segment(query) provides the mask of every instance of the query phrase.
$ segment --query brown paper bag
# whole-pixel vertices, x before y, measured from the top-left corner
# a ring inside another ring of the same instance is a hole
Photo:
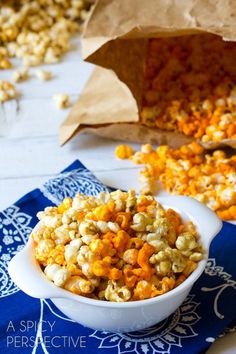
[[[165,144],[176,147],[193,140],[183,134],[145,127],[138,124],[142,95],[142,88],[148,38],[194,34],[206,32],[219,35],[225,40],[236,41],[236,5],[230,0],[151,0],[147,1],[139,0],[99,0],[96,4],[88,22],[82,39],[83,55],[84,59],[99,66],[94,71],[83,92],[67,118],[63,123],[60,129],[60,143],[63,144],[76,134],[83,131],[89,132],[103,136],[124,140]],[[205,147],[214,148],[220,145],[228,145],[236,148],[236,140],[225,139],[220,143],[204,143]]]

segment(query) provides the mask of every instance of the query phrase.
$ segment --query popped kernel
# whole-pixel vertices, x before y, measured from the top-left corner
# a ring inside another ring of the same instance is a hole
[[[53,76],[52,72],[45,70],[38,70],[35,72],[35,76],[41,81],[46,81],[51,80]]]
[[[225,41],[219,36],[208,34],[164,38],[154,38],[149,40],[144,79],[143,101],[140,116],[141,124],[151,127],[169,131],[176,131],[205,143],[210,142],[220,142],[225,139],[236,139],[236,116],[235,112],[236,102],[236,73],[234,64],[236,52],[236,46],[234,42]],[[145,152],[145,147],[140,151]],[[150,147],[148,153],[151,153]]]
[[[69,96],[66,94],[55,94],[53,97],[53,99],[55,102],[58,108],[63,109],[69,107],[70,103]]]
[[[74,293],[79,295],[86,294],[90,294],[94,290],[94,286],[91,281],[85,279],[77,275],[73,276],[72,276],[66,281],[65,285],[65,289],[66,289]]]
[[[136,249],[131,249],[133,248],[129,249],[128,249],[124,252],[123,257],[124,262],[129,264],[134,265],[137,263],[138,254],[138,250]]]
[[[13,72],[13,76],[12,77],[13,81],[17,83],[20,82],[25,81],[29,79],[29,72],[27,68],[20,68],[22,69],[17,69],[17,70]]]
[[[70,40],[74,34],[81,30],[81,24],[89,13],[92,3],[86,0],[72,1],[61,1],[47,0],[41,1],[19,0],[17,1],[5,1],[0,8],[0,44],[0,69],[7,69],[11,67],[10,58],[20,58],[25,66],[35,66],[45,63],[49,64],[59,62],[64,53],[70,50]]]
[[[109,281],[104,293],[105,299],[109,301],[122,302],[127,301],[130,299],[131,295],[131,293],[129,289],[125,286],[120,286],[114,281]]]
[[[1,104],[9,100],[14,99],[17,97],[17,92],[14,85],[8,81],[4,80],[0,80],[0,104]]]
[[[56,286],[62,287],[64,285],[68,278],[69,274],[69,272],[65,269],[61,268],[63,269],[59,269],[56,273],[54,277],[53,281]]]
[[[36,258],[40,264],[47,278],[56,285],[78,295],[87,296],[97,299],[120,302],[142,300],[163,294],[179,284],[197,267],[197,263],[203,258],[203,252],[195,226],[191,223],[183,222],[179,214],[170,208],[166,210],[151,196],[136,196],[134,190],[126,192],[117,191],[89,197],[79,194],[73,199],[67,198],[57,207],[48,207],[43,212],[39,212],[40,226],[31,237],[34,241]],[[146,146],[144,154],[150,154],[151,148]]]
[[[12,68],[12,64],[11,63],[8,59],[4,58],[1,59],[1,54],[0,56],[0,69],[8,69]]]
[[[115,153],[116,157],[118,157],[120,159],[126,159],[132,156],[133,154],[133,149],[128,145],[120,145],[116,147]]]

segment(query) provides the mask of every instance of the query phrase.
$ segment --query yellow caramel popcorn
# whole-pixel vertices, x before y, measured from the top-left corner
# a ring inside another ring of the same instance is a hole
[[[61,109],[63,109],[69,107],[70,103],[70,100],[68,95],[66,94],[56,94],[53,96],[53,100],[55,101],[57,107]]]

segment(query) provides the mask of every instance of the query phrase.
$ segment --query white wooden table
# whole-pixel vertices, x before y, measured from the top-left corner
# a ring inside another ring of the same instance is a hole
[[[76,159],[80,159],[103,183],[118,188],[126,188],[131,187],[139,189],[137,180],[139,168],[134,166],[128,161],[118,161],[114,156],[114,150],[117,142],[88,135],[81,135],[76,137],[63,148],[59,147],[58,138],[58,127],[69,111],[56,108],[52,99],[52,95],[63,92],[70,95],[73,104],[76,100],[91,72],[93,66],[82,62],[80,51],[80,42],[74,41],[76,49],[66,55],[62,63],[55,65],[48,65],[47,69],[52,71],[55,76],[51,81],[41,82],[33,78],[16,86],[23,94],[19,101],[10,101],[0,106],[0,210],[8,206],[30,190],[38,186],[70,164]],[[214,343],[208,353],[215,354],[219,353],[232,354],[236,352],[236,333],[232,333]],[[12,70],[0,71],[0,79],[11,79]],[[31,72],[38,69],[31,68]],[[139,147],[133,144],[134,149]]]

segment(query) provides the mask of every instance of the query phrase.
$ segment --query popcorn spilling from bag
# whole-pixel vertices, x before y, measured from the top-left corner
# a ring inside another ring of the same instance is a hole
[[[235,64],[236,56],[236,43],[224,41],[218,36],[207,34],[167,38],[151,39],[149,42],[144,83],[143,106],[141,113],[141,124],[170,131],[176,131],[195,138],[205,143],[212,142],[219,142],[225,139],[236,139],[236,68]]]
[[[236,154],[228,158],[223,150],[217,150],[212,153],[204,153],[204,149],[198,143],[194,142],[177,149],[172,149],[165,145],[159,147],[155,150],[150,144],[142,145],[141,151],[135,152],[131,157],[130,152],[127,156],[127,151],[131,152],[126,145],[117,146],[116,153],[117,158],[130,158],[135,164],[142,164],[145,166],[139,177],[141,185],[141,192],[145,194],[153,194],[157,185],[158,180],[166,191],[171,194],[184,195],[192,197],[205,204],[216,212],[221,219],[228,220],[236,220]]]
[[[62,204],[57,207],[49,207],[37,214],[41,224],[32,236],[35,244],[35,254],[47,278],[56,285],[64,288],[74,293],[96,299],[119,302],[134,300],[141,300],[161,295],[169,291],[184,281],[196,268],[198,263],[203,258],[203,251],[198,234],[194,225],[190,222],[183,223],[179,214],[170,208],[166,210],[151,196],[136,196],[134,191],[123,192],[118,190],[109,194],[104,192],[96,196],[85,196],[79,193],[74,199],[65,198]]]

